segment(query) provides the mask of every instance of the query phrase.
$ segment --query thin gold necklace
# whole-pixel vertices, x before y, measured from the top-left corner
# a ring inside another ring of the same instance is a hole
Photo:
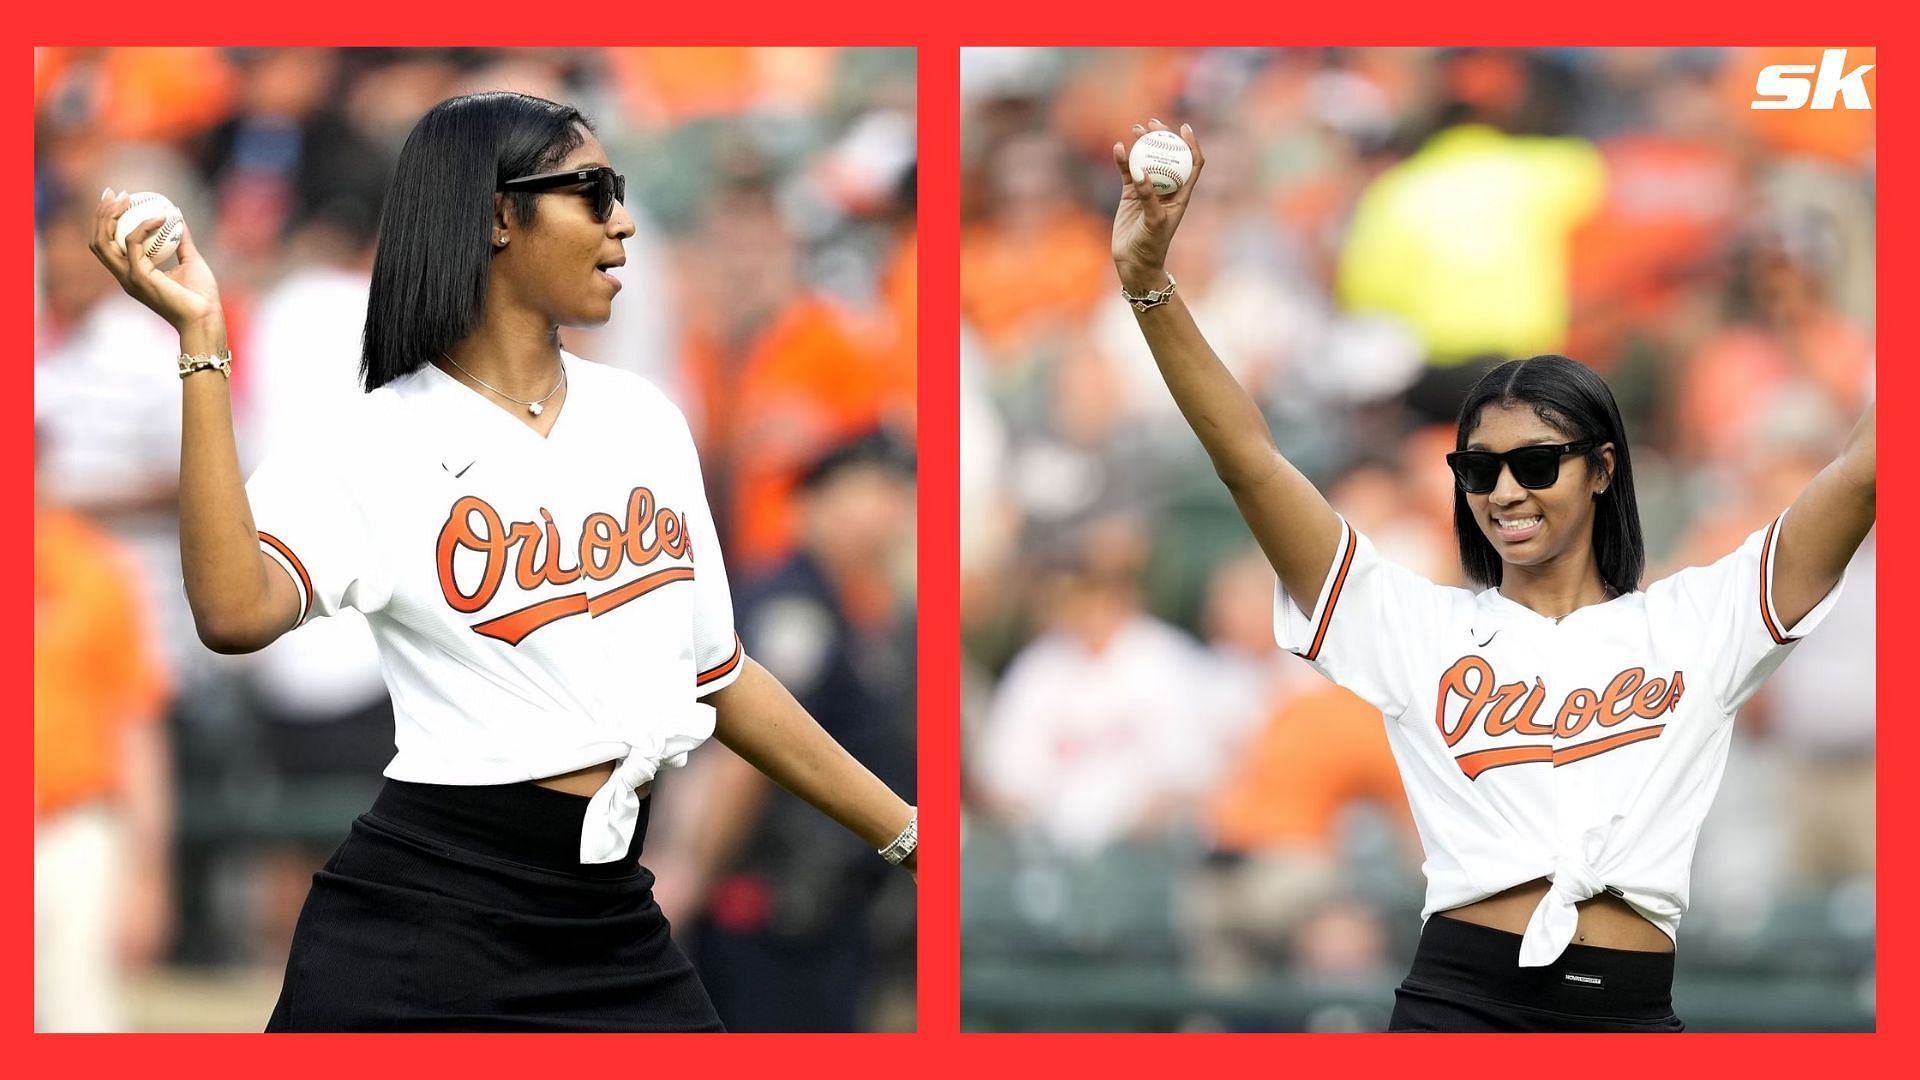
[[[524,401],[513,397],[487,383],[455,361],[443,350],[442,357],[468,377],[481,386],[508,400],[527,407],[530,414],[537,416],[543,412],[545,402],[551,399],[566,383],[566,371],[563,363],[561,367],[560,376],[553,389],[545,396],[534,401]]]

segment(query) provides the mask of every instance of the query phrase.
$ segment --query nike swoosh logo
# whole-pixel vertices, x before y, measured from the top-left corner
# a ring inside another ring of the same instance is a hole
[[[1486,640],[1477,643],[1477,647],[1486,647],[1498,634],[1501,630],[1496,630],[1488,636]]]
[[[469,461],[466,465],[462,466],[458,471],[453,471],[447,463],[443,462],[443,468],[450,472],[454,478],[460,478],[471,468],[475,461]]]

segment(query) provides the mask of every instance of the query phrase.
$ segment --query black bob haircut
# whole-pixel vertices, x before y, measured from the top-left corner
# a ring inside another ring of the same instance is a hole
[[[581,145],[591,126],[578,109],[521,93],[488,92],[452,98],[433,107],[412,129],[396,162],[393,180],[382,210],[363,337],[360,373],[367,392],[420,368],[472,332],[479,324],[494,249],[491,240],[497,197],[507,199],[517,222],[531,222],[537,200],[532,192],[495,193],[502,180],[549,171]]]
[[[1470,389],[1459,413],[1456,450],[1464,450],[1483,410],[1490,405],[1530,407],[1536,416],[1571,441],[1593,440],[1594,445],[1584,456],[1591,470],[1605,470],[1600,444],[1614,444],[1614,470],[1605,491],[1596,496],[1592,546],[1602,581],[1619,596],[1637,590],[1645,567],[1645,548],[1624,427],[1615,399],[1603,379],[1583,364],[1564,356],[1547,354],[1506,362],[1488,372]],[[1502,582],[1503,562],[1475,520],[1464,494],[1456,484],[1454,492],[1454,524],[1462,566],[1469,580],[1482,587],[1496,587]]]

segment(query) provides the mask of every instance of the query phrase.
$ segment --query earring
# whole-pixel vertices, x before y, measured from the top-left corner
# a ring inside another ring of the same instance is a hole
[[[495,246],[505,246],[508,240],[506,235],[502,234],[495,238]]]

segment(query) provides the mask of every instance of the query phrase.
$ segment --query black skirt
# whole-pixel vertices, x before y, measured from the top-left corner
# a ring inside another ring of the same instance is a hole
[[[1409,975],[1398,989],[1388,1031],[1509,1032],[1680,1032],[1685,1028],[1671,1006],[1674,953],[1629,951],[1572,944],[1551,966],[1519,967],[1520,935],[1435,914],[1426,921]]]
[[[644,801],[627,858],[608,864],[578,863],[579,838],[588,799],[528,783],[474,787],[388,781],[369,812],[357,818],[347,839],[318,874],[299,918],[281,994],[267,1031],[719,1031],[722,1025],[692,966],[670,938],[668,924],[652,897],[653,874],[638,865],[650,803]]]

